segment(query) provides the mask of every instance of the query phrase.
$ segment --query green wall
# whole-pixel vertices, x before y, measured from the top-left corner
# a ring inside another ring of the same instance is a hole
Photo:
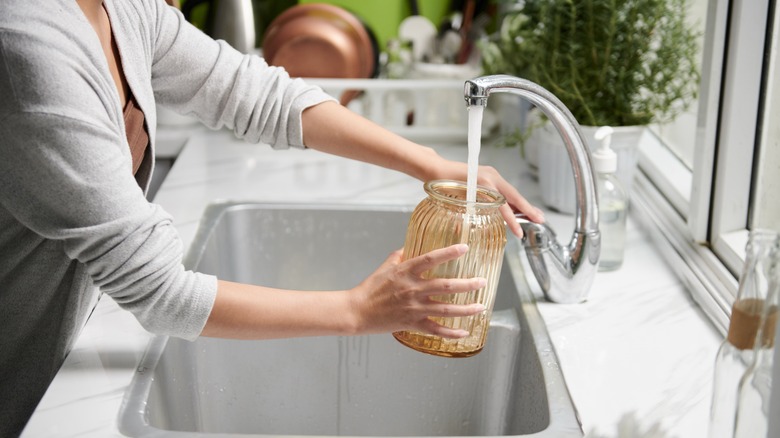
[[[362,19],[374,33],[377,38],[380,50],[384,51],[388,40],[397,36],[397,30],[400,23],[403,19],[411,15],[411,11],[408,0],[299,0],[300,4],[311,3],[328,3],[342,7],[350,11]],[[451,0],[418,0],[420,14],[429,18],[437,27],[443,18],[448,12]]]
[[[342,7],[350,11],[362,19],[373,32],[378,40],[380,51],[384,51],[388,40],[397,36],[397,30],[400,22],[411,14],[411,9],[408,0],[252,0],[256,15],[255,20],[258,31],[258,45],[262,42],[262,34],[272,19],[289,7],[296,4],[317,3],[328,3]],[[437,27],[449,11],[451,0],[418,0],[420,14],[429,18]],[[204,29],[205,17],[208,6],[198,6],[193,11],[192,22],[200,28]]]

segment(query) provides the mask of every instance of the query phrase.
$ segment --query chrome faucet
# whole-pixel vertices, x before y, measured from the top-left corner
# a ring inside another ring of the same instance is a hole
[[[513,93],[525,98],[546,114],[561,135],[569,156],[574,175],[577,206],[573,236],[568,246],[559,245],[553,230],[547,225],[530,222],[522,215],[516,216],[524,232],[523,242],[530,265],[547,299],[559,303],[577,303],[585,300],[591,287],[598,265],[600,253],[600,237],[596,186],[589,150],[576,120],[562,102],[546,89],[530,81],[507,75],[490,75],[476,78],[465,82],[464,96],[468,106],[475,105],[486,106],[488,98],[492,93]]]

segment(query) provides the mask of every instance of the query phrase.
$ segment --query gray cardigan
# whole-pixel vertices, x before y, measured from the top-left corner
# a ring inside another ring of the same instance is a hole
[[[150,160],[140,171],[142,188],[133,176],[119,98],[96,35],[74,0],[1,0],[0,5],[0,437],[19,432],[58,369],[102,291],[134,315],[148,331],[191,339],[198,337],[211,310],[216,292],[216,278],[183,270],[182,247],[169,215],[158,206],[146,201],[144,194],[154,163]],[[258,56],[243,56],[223,42],[213,41],[184,20],[180,13],[160,0],[105,0],[126,79],[146,117],[151,145],[155,148],[156,103],[196,116],[210,128],[227,127],[249,142],[264,142],[277,147],[303,147],[300,116],[303,109],[331,98],[318,89],[292,79],[281,69],[271,68]]]

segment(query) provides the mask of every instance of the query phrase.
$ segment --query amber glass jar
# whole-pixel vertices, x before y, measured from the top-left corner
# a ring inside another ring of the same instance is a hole
[[[427,278],[463,278],[482,277],[488,281],[484,288],[467,292],[433,297],[439,301],[459,304],[482,303],[486,310],[482,313],[467,317],[432,317],[437,322],[445,326],[470,331],[470,336],[459,339],[448,339],[412,331],[404,331],[392,333],[397,340],[409,347],[422,352],[447,357],[467,357],[477,354],[483,348],[487,335],[506,242],[506,225],[498,210],[505,202],[505,197],[494,191],[478,186],[476,202],[467,205],[466,196],[467,188],[465,183],[445,180],[425,182],[424,188],[428,197],[420,202],[412,214],[407,232],[403,254],[404,260],[441,248],[460,243],[468,243],[469,251],[458,259],[438,266],[422,274]]]

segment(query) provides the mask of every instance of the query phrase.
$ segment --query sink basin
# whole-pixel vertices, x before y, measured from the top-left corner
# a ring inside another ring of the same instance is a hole
[[[400,344],[389,334],[347,337],[323,337],[262,341],[241,341],[201,338],[194,342],[160,336],[152,340],[127,392],[119,416],[119,428],[125,435],[141,437],[211,436],[497,436],[580,437],[584,436],[550,340],[523,275],[519,241],[509,238],[487,342],[482,352],[470,358],[443,358],[419,353]],[[402,246],[411,208],[345,205],[296,205],[229,203],[209,206],[185,262],[189,268],[228,280],[289,289],[341,289],[353,287],[381,264],[390,252]]]

